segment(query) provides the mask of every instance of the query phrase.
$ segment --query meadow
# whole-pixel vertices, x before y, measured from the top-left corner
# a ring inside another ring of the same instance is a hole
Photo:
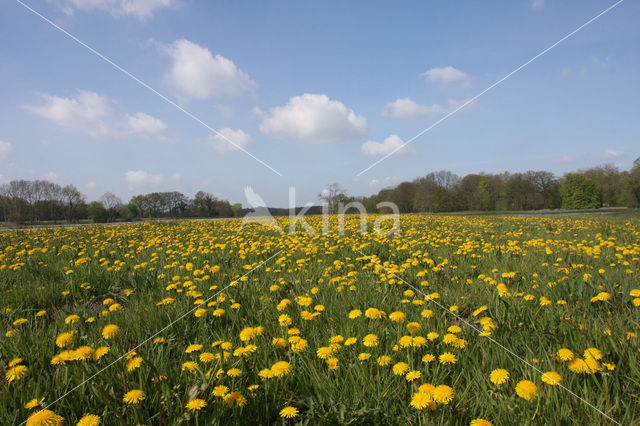
[[[329,233],[312,235],[301,227],[291,236],[254,223],[240,229],[240,221],[194,221],[13,231],[0,233],[0,424],[54,425],[139,424],[445,424],[449,425],[564,424],[638,424],[640,420],[640,348],[640,223],[634,220],[557,217],[524,217],[402,215],[398,232],[385,236],[360,232],[358,217],[348,216],[343,236],[332,216]],[[306,219],[320,230],[320,217]],[[288,218],[277,219],[286,228]]]

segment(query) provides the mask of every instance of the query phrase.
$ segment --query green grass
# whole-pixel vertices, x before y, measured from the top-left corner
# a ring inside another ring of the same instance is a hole
[[[17,424],[26,420],[30,411],[22,407],[31,399],[44,397],[47,405],[80,384],[80,388],[50,407],[72,425],[85,413],[100,414],[105,424],[195,424],[197,417],[183,406],[197,395],[209,404],[197,415],[198,424],[260,423],[345,424],[467,424],[480,417],[498,424],[606,424],[608,419],[564,389],[543,384],[540,373],[464,324],[487,316],[497,325],[490,337],[542,371],[556,371],[562,375],[562,385],[624,425],[640,421],[640,355],[636,338],[627,334],[639,332],[640,312],[629,291],[639,288],[640,228],[637,222],[566,217],[532,217],[403,215],[400,233],[385,237],[357,232],[358,221],[351,216],[344,236],[338,234],[334,217],[330,235],[310,235],[300,230],[293,238],[253,224],[238,233],[239,221],[179,222],[8,232],[0,234],[0,354],[0,366],[5,374],[9,360],[19,356],[30,371],[17,382],[0,381],[0,424]],[[75,329],[75,342],[68,348],[109,346],[110,352],[98,361],[70,361],[54,367],[49,361],[64,349],[55,346],[57,334]],[[593,374],[574,374],[553,355],[564,346],[580,357],[588,346],[602,351],[601,370]],[[456,395],[450,404],[438,404],[436,411],[418,411],[409,402],[421,383],[452,386]],[[147,342],[135,350],[144,360],[140,368],[130,372],[119,358],[202,302],[216,301],[201,318],[191,313],[160,333],[165,343]],[[336,335],[359,338],[356,344],[336,350],[339,368],[333,372],[315,353]],[[425,346],[394,350],[412,320],[422,325],[414,336],[437,332],[439,337]],[[201,352],[222,353],[216,341],[230,342],[233,350],[254,343],[255,352],[205,364],[197,359]],[[408,364],[423,377],[412,383],[375,362],[383,354]],[[296,326],[310,347],[301,353],[271,345],[273,337],[288,339],[288,328]],[[292,373],[284,378],[261,379],[257,374],[281,359],[292,364]],[[230,406],[211,393],[220,384],[246,397],[245,407]],[[538,387],[538,398],[528,402],[514,394],[517,381],[531,379]],[[459,325],[467,347],[460,349],[442,342],[449,326]],[[387,313],[382,319],[348,318],[349,311],[374,307]],[[457,308],[453,315],[409,288],[396,277],[400,276],[426,294],[438,293],[437,304]],[[510,371],[511,381],[499,387],[489,382],[489,373],[498,367]],[[147,396],[136,408],[121,401],[125,391],[140,388]],[[100,333],[105,324],[118,324],[122,331],[116,340],[105,340]],[[263,326],[264,332],[247,343],[239,339],[242,328]],[[287,422],[278,413],[287,405],[297,407],[300,416]],[[446,351],[457,355],[454,365],[439,365],[437,357]],[[379,346],[364,347],[361,339],[369,333],[378,335]],[[406,314],[406,322],[398,325],[387,317],[396,310]],[[236,367],[243,371],[237,379],[215,372]],[[108,297],[123,307],[103,316]],[[610,300],[592,303],[590,299],[602,291],[611,294]],[[279,326],[278,317],[285,313],[293,319],[291,327]],[[199,362],[196,372],[182,371],[186,361]],[[298,305],[295,298],[307,295],[313,299],[309,306]],[[201,351],[185,353],[188,344],[203,344]],[[427,352],[436,356],[436,361],[427,364],[420,361]],[[320,312],[313,320],[303,320],[303,311]],[[276,305],[285,298],[292,304],[280,312]],[[77,323],[64,323],[71,313],[81,317]],[[113,365],[87,383],[82,382],[115,361]],[[279,255],[253,271],[248,271],[281,250]],[[244,281],[218,292],[247,273]],[[541,296],[553,301],[550,306],[540,306]],[[420,315],[425,308],[434,311],[430,319]],[[504,284],[509,294],[499,295],[498,284]],[[217,307],[226,310],[220,318],[212,314]],[[371,353],[367,361],[357,359],[361,352]],[[472,313],[483,305],[488,309],[475,317]],[[175,303],[157,306],[169,296]],[[19,318],[28,319],[26,324],[12,325]],[[320,218],[308,218],[318,229]],[[610,372],[602,363],[616,365]],[[156,385],[152,379],[167,376]],[[4,334],[17,329],[13,338]]]

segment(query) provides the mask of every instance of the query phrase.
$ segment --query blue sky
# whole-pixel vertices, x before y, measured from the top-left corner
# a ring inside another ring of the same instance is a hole
[[[289,185],[297,187],[297,204],[317,200],[317,194],[326,184],[337,182],[354,195],[369,195],[383,188],[442,168],[456,173],[549,170],[557,174],[610,162],[627,170],[640,153],[639,107],[640,3],[627,0],[397,153],[359,176],[361,171],[615,2],[600,0],[560,1],[552,0],[371,3],[367,2],[233,2],[178,0],[25,0],[29,5],[218,131],[218,135],[108,64],[15,1],[7,0],[0,7],[0,181],[45,178],[62,184],[73,183],[91,200],[110,190],[127,201],[132,194],[176,189],[190,196],[202,189],[234,202],[244,202],[243,188],[250,185],[272,206],[287,206]],[[281,177],[229,143],[229,139],[280,172]]]

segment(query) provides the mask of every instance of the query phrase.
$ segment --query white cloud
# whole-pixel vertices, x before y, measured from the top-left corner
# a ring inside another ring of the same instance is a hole
[[[43,174],[43,179],[51,181],[57,180],[59,176],[55,173],[56,172],[51,171],[50,172],[44,175]]]
[[[147,188],[156,188],[165,184],[173,182],[177,182],[181,179],[181,175],[178,173],[174,173],[170,175],[158,174],[152,174],[142,170],[138,170],[136,171],[127,171],[125,174],[125,179],[131,191],[139,190]]]
[[[92,181],[91,181],[87,183],[83,186],[88,190],[90,191],[94,191],[96,190],[98,186],[96,182]]]
[[[382,114],[387,117],[400,118],[422,117],[420,116],[433,117],[445,112],[444,108],[437,104],[427,106],[418,104],[409,98],[400,98],[392,102],[388,103]]]
[[[13,152],[13,148],[11,144],[7,142],[0,140],[0,160],[3,160],[9,157],[9,155]]]
[[[608,159],[612,160],[617,159],[625,155],[625,152],[620,150],[612,149],[606,149],[603,155],[604,159]]]
[[[239,148],[247,149],[252,143],[252,139],[250,135],[241,130],[235,130],[228,128],[219,129],[219,134],[209,135],[207,141],[217,152],[224,152],[238,150]],[[233,144],[229,142],[231,140]]]
[[[263,133],[268,134],[278,139],[317,143],[333,142],[357,138],[367,134],[367,122],[365,118],[356,114],[353,110],[348,108],[342,102],[331,100],[326,94],[305,94],[290,98],[287,105],[271,108],[260,125],[260,129]]]
[[[220,55],[213,56],[209,49],[185,39],[179,39],[165,49],[173,59],[172,68],[166,76],[167,81],[173,85],[185,96],[198,99],[203,99],[213,96],[228,94],[234,94],[244,91],[251,91],[257,84],[244,72],[236,67],[234,62]]]
[[[138,136],[165,142],[174,142],[178,140],[169,135],[167,124],[157,118],[142,112],[131,115],[127,114],[121,119],[114,117],[107,97],[94,92],[79,90],[74,98],[67,98],[44,94],[40,95],[44,102],[39,105],[27,105],[23,106],[26,110],[41,116],[58,125],[74,131],[81,132],[98,139],[117,139],[131,135]]]
[[[467,102],[467,100],[460,100],[448,99],[448,106],[444,106],[437,104],[426,106],[415,103],[414,101],[408,98],[402,98],[387,104],[387,105],[383,113],[384,116],[396,118],[426,117],[430,119],[433,119],[450,112]],[[471,103],[464,108],[466,109],[471,107],[476,103]]]
[[[395,151],[397,149],[401,151],[400,147],[402,147],[404,143],[400,137],[394,134],[388,137],[381,143],[373,141],[367,141],[361,145],[361,151],[364,155],[371,156],[383,156]]]
[[[109,103],[107,98],[94,92],[79,90],[75,98],[67,98],[43,94],[41,96],[44,101],[42,105],[25,105],[24,108],[33,113],[41,116],[51,121],[60,126],[82,131],[96,138],[109,138],[114,137],[113,129],[109,126],[105,120],[110,117],[111,111]]]
[[[145,20],[153,16],[154,12],[159,9],[173,6],[178,2],[175,0],[64,0],[61,5],[64,12],[71,15],[77,10],[85,12],[107,12],[111,14],[115,17],[126,16],[132,16],[141,20]]]
[[[404,178],[397,176],[390,176],[383,178],[379,179],[377,178],[373,179],[369,182],[369,186],[373,188],[378,187],[382,187],[380,186],[387,187],[393,185],[401,181]]]
[[[170,136],[168,132],[168,127],[166,123],[157,118],[142,112],[139,112],[132,116],[130,115],[126,115],[125,127],[127,132],[144,137],[154,138],[159,141],[164,142],[177,142],[178,140]]]
[[[443,86],[453,83],[459,83],[465,86],[469,86],[471,78],[468,74],[451,66],[447,66],[442,68],[433,68],[419,75],[424,77],[426,81]]]

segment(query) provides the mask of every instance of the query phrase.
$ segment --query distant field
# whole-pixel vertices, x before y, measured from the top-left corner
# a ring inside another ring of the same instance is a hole
[[[105,424],[390,424],[478,424],[483,418],[496,424],[596,424],[640,422],[640,350],[640,229],[639,210],[602,209],[586,212],[497,213],[401,216],[400,232],[384,237],[371,232],[360,234],[358,217],[348,216],[345,235],[339,235],[336,216],[327,235],[310,235],[300,227],[292,237],[254,223],[240,230],[240,220],[174,222],[0,232],[0,424],[19,424],[31,417],[30,425],[48,415],[74,426],[83,416],[96,415]],[[321,217],[307,217],[308,221],[319,230]],[[289,218],[276,219],[286,229]],[[369,230],[377,217],[368,217]]]

